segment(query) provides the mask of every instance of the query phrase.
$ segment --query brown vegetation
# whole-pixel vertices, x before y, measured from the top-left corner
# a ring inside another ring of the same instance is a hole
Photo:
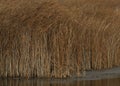
[[[116,1],[112,0],[104,0],[106,1],[100,0],[63,0],[65,1],[60,0],[56,1],[48,0],[36,0],[32,1],[28,0],[15,0],[11,2],[8,0],[6,2],[1,0],[0,3],[0,61],[0,76],[3,77],[43,77],[53,77],[57,78],[70,77],[78,77],[84,75],[84,71],[89,70],[98,70],[120,66],[120,27],[119,23],[120,19],[120,11],[118,3],[120,3],[119,0]]]

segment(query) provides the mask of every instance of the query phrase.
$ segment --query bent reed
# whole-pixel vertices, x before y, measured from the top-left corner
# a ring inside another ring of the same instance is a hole
[[[18,77],[29,78],[33,77],[44,78],[56,78],[77,77],[81,77],[85,75],[85,71],[90,70],[99,70],[111,68],[120,66],[120,26],[118,23],[119,20],[118,15],[112,14],[108,15],[107,13],[103,13],[98,12],[91,16],[92,12],[88,12],[89,9],[80,7],[76,4],[74,5],[75,2],[65,0],[64,2],[59,1],[47,0],[41,1],[43,0],[36,0],[32,1],[26,0],[15,0],[11,2],[8,0],[6,2],[1,0],[0,3],[0,17],[0,77]],[[91,1],[87,6],[86,7],[90,5],[90,3],[95,3]],[[116,15],[113,17],[109,16],[111,15]],[[78,3],[83,3],[82,0]],[[98,3],[103,3],[102,1]],[[70,2],[67,4],[65,3]],[[103,14],[105,15],[101,16]]]

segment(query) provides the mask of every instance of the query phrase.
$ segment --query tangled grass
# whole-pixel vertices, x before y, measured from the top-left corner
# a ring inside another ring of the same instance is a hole
[[[120,65],[120,28],[119,21],[120,21],[118,5],[119,1],[116,2],[112,0],[104,0],[106,1],[100,0],[74,0],[76,1],[70,0],[63,0],[65,1],[60,0],[56,1],[50,0],[36,0],[32,1],[28,0],[15,0],[10,3],[10,0],[5,1],[1,0],[0,3],[0,61],[0,77],[24,77],[28,78],[32,77],[36,77],[43,78],[41,77],[52,78],[50,77],[58,78],[75,77],[79,77],[84,75],[85,71],[90,70],[100,70],[108,68],[112,68]]]

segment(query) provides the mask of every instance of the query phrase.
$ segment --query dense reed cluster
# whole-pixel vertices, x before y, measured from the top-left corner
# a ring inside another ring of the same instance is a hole
[[[60,0],[56,1],[50,0],[36,0],[32,1],[26,0],[15,0],[11,2],[8,0],[6,2],[1,0],[0,7],[0,65],[0,77],[24,77],[28,78],[32,77],[47,78],[54,77],[54,78],[77,77],[84,76],[85,71],[90,70],[100,70],[108,68],[112,68],[120,65],[120,27],[119,23],[120,19],[120,11],[118,8],[116,3],[113,3],[114,1],[110,0],[108,4],[108,0],[104,1],[98,0],[91,1],[85,0],[63,0],[65,1]],[[112,2],[115,6],[110,6]]]

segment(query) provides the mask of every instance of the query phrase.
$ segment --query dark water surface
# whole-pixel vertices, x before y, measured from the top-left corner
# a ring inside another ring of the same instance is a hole
[[[75,79],[63,80],[50,80],[36,79],[24,80],[26,79],[0,79],[0,86],[120,86],[120,78],[116,78],[112,79],[108,79],[96,80],[79,80]]]

